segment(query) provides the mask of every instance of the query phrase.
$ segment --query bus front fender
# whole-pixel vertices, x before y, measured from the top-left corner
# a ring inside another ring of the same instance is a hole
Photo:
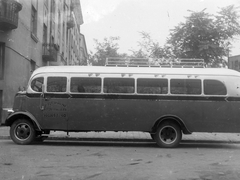
[[[12,123],[16,120],[20,118],[27,118],[31,120],[36,127],[37,130],[41,131],[41,127],[37,120],[31,113],[27,112],[14,112],[10,114],[6,120],[5,125],[10,126],[11,126]]]

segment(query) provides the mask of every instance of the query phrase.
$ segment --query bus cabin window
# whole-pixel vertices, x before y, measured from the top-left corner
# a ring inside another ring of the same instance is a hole
[[[65,77],[48,77],[47,80],[47,92],[66,92],[67,82],[67,78]]]
[[[42,92],[42,86],[44,82],[44,78],[42,77],[38,77],[34,79],[33,79],[31,83],[31,89],[36,92]]]
[[[70,91],[73,93],[100,93],[101,91],[101,78],[97,78],[81,77],[72,77],[71,80],[70,87]]]
[[[225,85],[221,82],[218,80],[204,80],[204,94],[207,95],[225,95],[227,94],[227,90]]]
[[[132,78],[104,78],[104,87],[103,89],[104,93],[134,93],[135,90],[134,85],[134,79]]]
[[[201,80],[199,79],[171,79],[170,82],[170,90],[171,94],[183,94],[196,95],[200,95],[201,93]]]
[[[167,94],[168,92],[168,80],[166,79],[152,79],[140,78],[138,79],[137,80],[137,93],[142,94]]]

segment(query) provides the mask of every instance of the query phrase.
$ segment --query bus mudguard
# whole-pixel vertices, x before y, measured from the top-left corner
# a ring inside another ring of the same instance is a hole
[[[36,126],[37,130],[41,131],[41,128],[35,117],[30,113],[28,112],[18,111],[20,112],[13,112],[12,115],[11,113],[7,119],[5,124],[7,125],[11,125],[18,117],[26,117],[30,119],[32,122],[33,120],[34,125]]]
[[[161,117],[155,122],[155,123],[153,127],[153,132],[155,132],[157,128],[160,124],[161,123],[165,121],[171,121],[175,122],[179,124],[184,134],[190,134],[193,132],[189,131],[189,130],[181,118],[177,117],[173,115],[166,115]]]

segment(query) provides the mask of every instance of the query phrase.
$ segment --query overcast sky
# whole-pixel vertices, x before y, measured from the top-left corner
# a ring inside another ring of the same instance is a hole
[[[120,47],[119,52],[131,54],[130,49],[138,50],[137,43],[141,38],[139,32],[144,31],[149,33],[153,40],[157,41],[163,46],[169,33],[169,30],[176,26],[181,22],[185,22],[185,17],[190,15],[189,10],[196,11],[200,11],[206,8],[206,12],[214,14],[222,7],[233,4],[240,7],[240,0],[80,0],[83,14],[84,23],[81,27],[81,32],[85,35],[88,51],[94,51],[94,45],[93,39],[98,39],[101,43],[104,37],[117,36],[121,37],[118,42]],[[231,55],[240,55],[240,36],[235,40]]]

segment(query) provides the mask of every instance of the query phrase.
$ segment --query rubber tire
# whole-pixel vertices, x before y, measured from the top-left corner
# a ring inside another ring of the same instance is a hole
[[[181,129],[179,125],[173,122],[164,122],[160,124],[157,130],[154,138],[158,146],[164,148],[174,148],[178,146],[182,138],[182,134]],[[170,142],[168,142],[161,136],[165,136],[163,135],[167,136],[168,140],[170,140]],[[168,134],[171,133],[170,135]]]
[[[24,119],[19,119],[12,124],[10,128],[10,136],[11,138],[16,144],[25,145],[32,143],[35,139],[36,135],[36,132],[34,128],[32,123],[28,120]]]

